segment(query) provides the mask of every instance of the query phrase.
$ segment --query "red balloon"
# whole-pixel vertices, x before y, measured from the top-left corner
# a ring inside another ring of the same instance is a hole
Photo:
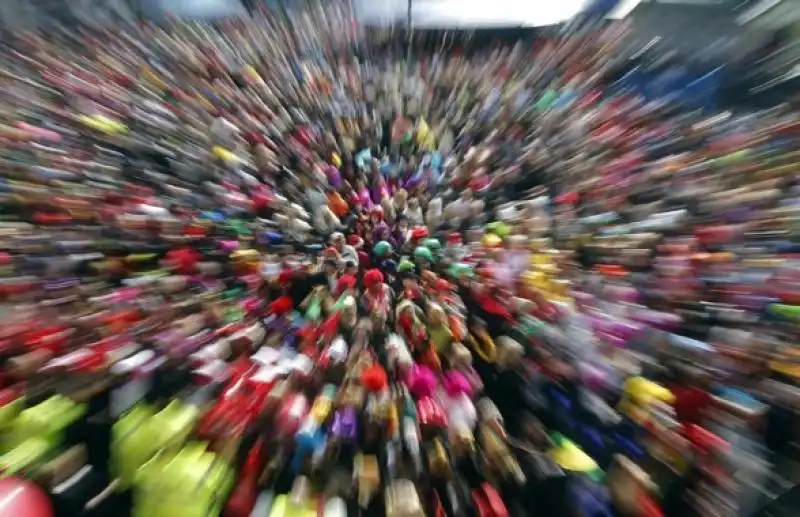
[[[42,489],[33,483],[23,479],[14,477],[0,479],[0,517],[52,517],[54,514],[52,506],[48,497]]]

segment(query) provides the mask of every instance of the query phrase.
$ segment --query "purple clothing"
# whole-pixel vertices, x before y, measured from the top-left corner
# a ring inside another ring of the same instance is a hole
[[[342,188],[342,179],[339,170],[335,166],[331,165],[327,169],[326,174],[329,182],[334,189],[338,190]]]
[[[386,222],[380,221],[375,227],[373,231],[373,242],[377,243],[378,242],[384,240],[391,241],[390,230]]]

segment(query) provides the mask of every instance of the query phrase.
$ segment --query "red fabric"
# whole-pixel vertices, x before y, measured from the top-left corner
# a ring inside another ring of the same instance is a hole
[[[187,247],[182,247],[169,251],[167,254],[167,259],[176,264],[178,272],[182,275],[191,275],[195,273],[198,263],[202,256],[198,251],[193,248]]]
[[[325,321],[321,327],[321,331],[326,342],[331,341],[338,333],[341,320],[341,313],[337,312]]]
[[[513,316],[506,306],[498,300],[487,294],[479,294],[475,296],[480,307],[488,313],[502,318],[508,321],[513,320]]]
[[[288,313],[293,310],[293,300],[289,297],[281,297],[276,300],[270,304],[270,312],[276,315],[283,315]]]
[[[674,406],[678,421],[685,424],[699,423],[702,421],[705,411],[710,405],[712,398],[711,393],[693,386],[682,386],[673,386],[671,390],[675,396]]]

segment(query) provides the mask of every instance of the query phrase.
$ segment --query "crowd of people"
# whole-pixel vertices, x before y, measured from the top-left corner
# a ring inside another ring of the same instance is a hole
[[[537,515],[746,515],[792,480],[773,473],[792,451],[796,370],[790,345],[796,334],[796,115],[783,107],[763,113],[705,113],[627,92],[606,80],[625,30],[586,23],[531,50],[520,44],[467,53],[451,48],[396,57],[350,21],[345,9],[300,15],[291,25],[266,13],[214,25],[183,22],[103,30],[85,28],[19,35],[2,49],[2,256],[3,443],[0,469],[43,486],[57,515],[275,515]],[[16,477],[5,489],[19,496],[38,491]]]

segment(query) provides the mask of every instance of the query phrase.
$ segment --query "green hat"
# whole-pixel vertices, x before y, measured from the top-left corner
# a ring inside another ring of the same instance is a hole
[[[502,238],[506,237],[510,232],[510,227],[506,223],[499,221],[494,222],[490,223],[486,226],[486,231],[494,234]]]
[[[430,239],[427,239],[423,242],[423,246],[428,248],[429,249],[434,252],[441,250],[442,246],[439,240],[434,238],[428,238]]]
[[[390,243],[386,241],[381,241],[374,245],[373,251],[375,255],[380,257],[388,254],[392,252],[392,247]]]
[[[452,265],[449,269],[449,275],[455,278],[465,277],[471,278],[474,276],[474,272],[473,268],[469,265],[464,263],[457,263]]]
[[[414,259],[423,259],[433,263],[434,259],[433,254],[429,248],[422,246],[418,246],[414,251]]]
[[[414,263],[406,259],[403,259],[398,266],[398,272],[402,273],[406,273],[414,270],[416,268],[415,267]]]

